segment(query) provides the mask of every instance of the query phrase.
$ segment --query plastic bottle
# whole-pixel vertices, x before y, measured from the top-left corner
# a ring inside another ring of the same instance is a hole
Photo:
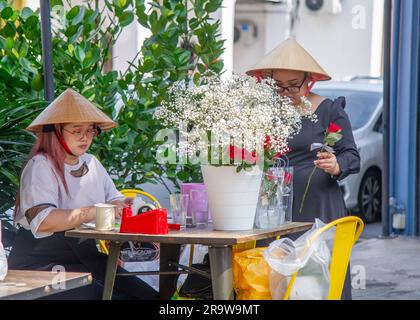
[[[4,280],[4,279],[6,276],[8,269],[7,258],[1,240],[1,220],[0,223],[0,281]]]

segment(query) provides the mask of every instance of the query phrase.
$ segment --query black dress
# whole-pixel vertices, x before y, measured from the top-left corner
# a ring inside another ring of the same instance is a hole
[[[293,221],[313,222],[315,218],[321,219],[324,223],[328,223],[346,215],[346,210],[343,195],[337,181],[344,179],[347,175],[358,173],[360,169],[360,157],[354,140],[350,122],[344,109],[345,105],[345,98],[341,97],[334,101],[327,99],[320,104],[315,112],[319,121],[314,122],[307,118],[302,119],[302,128],[300,132],[289,140],[289,145],[291,152],[287,155],[289,160],[289,165],[293,167],[294,172],[293,185]],[[342,128],[343,137],[333,148],[342,173],[336,177],[332,177],[321,169],[317,168],[312,178],[304,203],[302,212],[299,213],[302,200],[309,177],[314,167],[314,161],[318,159],[316,155],[319,150],[310,151],[310,147],[312,143],[323,143],[324,134],[331,122],[335,123]]]
[[[328,223],[339,218],[346,216],[346,209],[344,199],[338,182],[351,174],[357,174],[360,170],[360,157],[354,139],[350,122],[348,116],[344,110],[345,106],[345,97],[340,97],[334,101],[327,99],[320,104],[315,112],[319,121],[314,122],[307,118],[302,120],[302,130],[288,141],[291,151],[288,155],[289,165],[293,167],[294,172],[293,183],[293,221],[308,222],[313,222],[315,218],[321,219],[324,223]],[[303,196],[311,173],[314,168],[317,151],[309,151],[312,143],[323,143],[325,132],[331,122],[339,125],[342,129],[343,138],[334,146],[335,154],[342,173],[338,176],[332,177],[321,169],[317,168],[312,178],[301,213],[299,212]],[[351,299],[351,287],[350,272],[347,273],[342,299]]]

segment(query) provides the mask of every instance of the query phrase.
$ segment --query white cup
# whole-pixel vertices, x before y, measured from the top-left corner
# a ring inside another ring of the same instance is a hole
[[[116,206],[111,204],[110,204],[98,203],[100,204],[95,204],[96,209],[95,230],[102,231],[108,231],[113,230],[115,226],[115,222]]]

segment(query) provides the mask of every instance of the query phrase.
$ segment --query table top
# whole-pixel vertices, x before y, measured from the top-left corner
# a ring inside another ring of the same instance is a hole
[[[0,282],[0,300],[26,300],[39,298],[56,293],[88,285],[93,281],[90,273],[83,273],[65,272],[65,278],[56,272],[29,270],[9,270],[4,280]]]
[[[190,228],[182,229],[178,231],[170,230],[168,234],[140,234],[120,233],[116,231],[97,231],[93,229],[82,227],[65,232],[66,237],[86,238],[124,242],[127,241],[133,241],[156,242],[170,244],[191,244],[214,245],[234,245],[255,240],[267,239],[308,230],[312,227],[312,223],[296,222],[292,222],[279,227],[268,229],[256,229],[244,231],[219,231],[213,230],[211,224],[206,228]]]

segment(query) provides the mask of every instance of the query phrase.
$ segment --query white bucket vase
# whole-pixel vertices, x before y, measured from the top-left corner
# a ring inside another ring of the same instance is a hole
[[[212,218],[213,226],[215,230],[229,230],[236,231],[253,229],[255,215],[262,175],[262,171],[255,165],[253,172],[247,172],[243,170],[237,174],[235,166],[223,166],[217,167],[204,164],[201,168],[207,191]]]

